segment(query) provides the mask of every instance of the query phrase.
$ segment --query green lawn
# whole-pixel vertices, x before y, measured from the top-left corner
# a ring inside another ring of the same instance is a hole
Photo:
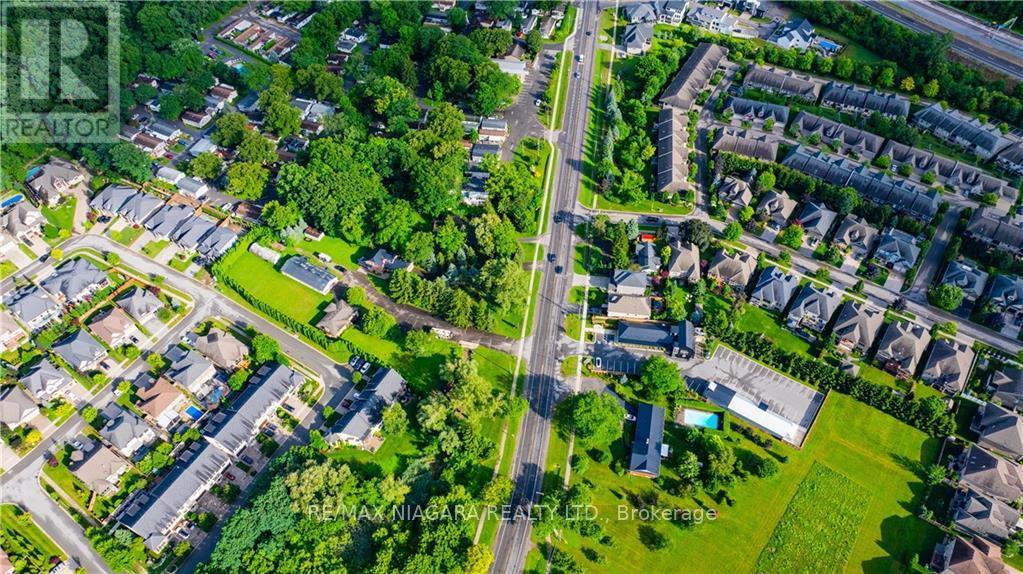
[[[805,355],[809,354],[810,344],[804,340],[800,338],[784,327],[777,315],[752,305],[746,304],[737,326],[739,330],[762,333],[786,351]]]
[[[332,298],[321,294],[302,284],[285,276],[276,270],[274,266],[250,252],[240,253],[237,259],[226,272],[243,287],[259,299],[275,306],[284,313],[303,323],[313,323],[322,308],[329,304]]]
[[[110,231],[110,237],[119,243],[126,246],[131,246],[145,230],[142,226],[136,226],[128,225],[118,231]]]
[[[17,267],[10,261],[5,259],[5,260],[0,261],[0,278],[5,278],[10,275],[17,271]]]
[[[44,227],[43,233],[48,243],[53,244],[61,241],[65,238],[70,236],[73,226],[74,213],[77,202],[76,196],[68,196],[59,204],[55,207],[51,207],[44,205],[39,209],[49,224]]]
[[[567,50],[557,54],[557,83],[552,85],[547,91],[548,101],[544,111],[540,115],[541,123],[545,126],[552,129],[562,129],[564,113],[568,97],[567,90],[567,84],[569,72],[573,66],[573,51]],[[557,84],[561,86],[559,93]],[[551,116],[553,112],[553,126]],[[555,99],[558,99],[555,107]]]
[[[579,243],[575,245],[574,268],[574,273],[582,275],[592,275],[599,274],[607,270],[608,262],[607,258],[601,249],[587,243]]]
[[[324,253],[330,256],[334,262],[340,264],[348,270],[353,270],[359,268],[359,259],[373,255],[373,250],[369,248],[356,246],[341,239],[324,235],[320,241],[311,241],[304,239],[296,245],[298,251],[303,251],[311,255],[315,253]]]
[[[168,263],[169,266],[179,272],[184,272],[189,266],[195,257],[194,254],[183,258],[180,253],[174,256]]]
[[[719,517],[684,529],[672,523],[617,519],[618,505],[630,506],[630,498],[655,491],[654,483],[644,478],[616,475],[608,467],[591,460],[589,469],[582,479],[594,484],[594,502],[605,521],[604,529],[615,537],[617,544],[610,550],[569,530],[559,548],[566,548],[587,571],[620,572],[661,572],[668,563],[675,570],[689,573],[720,572],[723,564],[732,572],[755,572],[760,555],[813,466],[821,463],[841,474],[867,494],[865,515],[856,528],[850,528],[848,559],[828,563],[824,571],[882,573],[903,571],[905,562],[929,554],[943,533],[915,516],[923,497],[922,467],[936,461],[941,442],[845,395],[832,394],[827,400],[802,451],[776,445],[773,449],[789,457],[776,477],[767,480],[754,478],[727,488],[734,505],[718,504],[709,493],[697,492],[694,498],[681,499],[659,490],[657,506],[664,508],[716,508]],[[640,526],[651,526],[669,538],[669,548],[656,552],[647,550],[639,540]],[[751,452],[763,457],[766,452],[735,432],[727,435],[741,460]],[[582,553],[582,547],[598,550],[607,561],[597,568]],[[628,443],[620,440],[611,451],[618,457],[627,457]],[[669,444],[674,441],[675,426],[669,422],[666,426]],[[672,470],[662,465],[662,476],[673,477]],[[801,527],[813,531],[818,525],[802,522]],[[556,462],[556,455],[548,456],[548,469]]]
[[[5,551],[15,564],[24,564],[23,568],[25,572],[37,571],[46,572],[51,568],[50,559],[56,557],[62,561],[66,559],[66,555],[57,546],[38,526],[29,513],[22,510],[14,504],[2,504],[0,508],[0,540]]]
[[[586,207],[594,207],[597,185],[594,175],[599,150],[601,126],[603,121],[605,96],[606,87],[609,80],[610,68],[610,53],[606,50],[598,49],[595,53],[593,79],[590,97],[590,111],[587,128],[584,152],[584,162],[579,191],[579,202]]]
[[[535,269],[531,296],[532,308],[526,310],[526,301],[513,307],[507,312],[496,317],[494,326],[490,331],[496,334],[515,339],[521,338],[523,321],[525,320],[526,326],[525,334],[528,336],[531,332],[535,313],[533,312],[536,306],[539,288],[543,278],[543,273]]]
[[[874,383],[896,389],[902,392],[906,392],[910,390],[910,386],[909,382],[901,380],[890,374],[864,361],[861,360],[856,362],[860,368],[859,372],[859,376],[865,380]]]
[[[565,324],[565,332],[567,337],[574,341],[578,341],[581,338],[583,325],[581,316],[575,313],[566,315]]]
[[[141,251],[145,255],[151,258],[155,258],[160,253],[170,244],[170,240],[153,240],[142,247]]]
[[[552,33],[549,39],[549,42],[554,43],[559,43],[564,41],[567,37],[573,31],[576,18],[577,7],[573,4],[569,4],[565,12],[565,16],[559,26]]]

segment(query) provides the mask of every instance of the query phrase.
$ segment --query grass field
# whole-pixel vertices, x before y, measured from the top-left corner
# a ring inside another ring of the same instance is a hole
[[[45,205],[41,206],[40,210],[49,225],[57,229],[58,233],[62,231],[66,231],[62,237],[47,238],[47,242],[52,245],[61,241],[66,237],[69,237],[72,229],[75,209],[78,199],[74,196],[69,196],[61,203],[55,207],[50,207]],[[44,235],[46,231],[44,227]]]
[[[597,247],[587,243],[579,243],[575,246],[574,267],[574,272],[581,275],[592,274],[598,274],[606,270],[607,264],[607,259],[602,251]]]
[[[151,258],[155,258],[160,253],[170,244],[170,240],[153,240],[142,247],[141,251],[145,255]]]
[[[865,572],[869,574],[903,571],[906,562],[928,555],[943,533],[916,517],[925,489],[922,476],[924,466],[936,461],[941,442],[845,395],[830,394],[802,451],[778,445],[773,449],[790,457],[776,477],[767,480],[752,478],[727,489],[735,505],[717,504],[709,493],[699,492],[692,498],[682,499],[656,489],[654,483],[644,478],[616,475],[608,467],[592,461],[584,477],[573,475],[573,482],[585,480],[593,484],[594,502],[605,521],[603,526],[617,541],[610,551],[570,530],[558,547],[566,549],[588,571],[616,572],[663,571],[667,563],[676,571],[691,573],[719,572],[725,563],[732,572],[756,572],[757,562],[797,492],[815,465],[824,464],[857,485],[856,492],[869,491],[861,523],[849,531],[849,556],[830,561],[820,572]],[[716,508],[719,517],[684,529],[671,522],[648,522],[616,519],[618,505],[629,506],[629,498],[656,491],[660,508]],[[639,539],[641,526],[651,526],[669,538],[670,544],[664,551],[649,551]],[[763,457],[766,451],[730,430],[726,436],[741,460],[752,452]],[[607,561],[598,567],[582,553],[582,548],[597,549]],[[611,447],[615,457],[627,457],[629,443],[623,440]],[[670,421],[666,426],[668,444],[672,444],[677,429]],[[662,475],[671,481],[674,472],[662,465]],[[548,456],[548,468],[552,469],[557,457]]]
[[[15,564],[23,564],[24,572],[37,571],[47,571],[51,568],[50,561],[53,556],[65,561],[66,556],[46,534],[41,530],[28,513],[23,511],[17,506],[13,504],[2,504],[0,508],[0,540],[4,550],[10,557]]]
[[[790,352],[806,355],[809,353],[810,346],[808,342],[800,338],[784,327],[779,318],[774,314],[753,305],[746,305],[737,325],[739,330],[762,333],[777,344],[783,349]]]
[[[268,262],[247,251],[240,255],[227,271],[229,275],[258,299],[273,304],[281,311],[299,321],[306,323],[312,323],[319,313],[321,308],[329,304],[330,298],[317,292],[306,286],[281,274]]]
[[[136,226],[128,225],[118,231],[110,231],[110,237],[119,243],[126,246],[131,246],[138,238],[144,232],[144,228],[140,226]]]
[[[8,260],[2,260],[0,263],[0,278],[4,278],[14,273],[17,269],[14,263]]]
[[[758,573],[768,574],[773,573],[786,574],[794,572],[820,572],[844,568],[852,549],[856,534],[864,518],[871,496],[867,489],[819,462],[815,462],[787,507],[784,515],[776,527],[768,544],[762,551],[756,567]]]
[[[540,115],[541,123],[551,129],[561,129],[567,100],[566,86],[569,72],[572,67],[573,57],[573,51],[567,50],[556,55],[557,60],[556,67],[558,82],[561,86],[561,91],[559,95],[557,85],[552,83],[546,92],[548,101],[544,111]],[[557,106],[553,105],[557,98]],[[553,123],[551,117],[553,113]]]

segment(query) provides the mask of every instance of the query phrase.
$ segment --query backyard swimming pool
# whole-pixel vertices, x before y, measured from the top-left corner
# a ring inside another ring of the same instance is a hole
[[[721,416],[717,413],[693,409],[683,409],[683,420],[686,425],[691,426],[706,428],[717,430],[721,429]]]
[[[0,204],[0,208],[5,208],[9,206],[14,205],[22,201],[24,198],[23,194],[16,194],[6,199]]]

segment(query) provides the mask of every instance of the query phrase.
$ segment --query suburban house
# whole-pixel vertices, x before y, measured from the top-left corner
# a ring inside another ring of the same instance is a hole
[[[997,311],[1018,314],[1023,313],[1023,280],[1014,275],[1005,275],[999,274],[994,277],[988,290],[987,299],[993,309]]]
[[[962,391],[966,385],[974,359],[975,354],[972,348],[964,343],[946,339],[937,339],[933,345],[928,359],[920,376],[924,382],[948,394],[954,395]]]
[[[923,326],[907,321],[893,321],[888,325],[875,356],[877,361],[883,365],[885,370],[901,378],[910,378],[915,374],[920,358],[930,342],[931,337],[929,332]]]
[[[21,240],[34,235],[39,235],[46,221],[41,211],[26,201],[22,201],[0,214],[0,231],[14,241]]]
[[[498,144],[482,143],[474,143],[470,151],[470,160],[472,164],[477,164],[483,161],[488,156],[493,156],[500,157],[501,153],[501,148]]]
[[[799,75],[795,72],[779,68],[765,67],[757,65],[747,72],[743,82],[743,88],[752,88],[783,96],[802,99],[808,102],[816,102],[821,88],[820,83],[807,76]]]
[[[698,6],[688,14],[687,20],[694,25],[704,28],[712,32],[719,33],[727,35],[731,34],[738,20],[724,9],[708,6]]]
[[[327,439],[332,444],[344,443],[374,450],[378,443],[373,439],[382,424],[382,416],[384,409],[393,404],[405,390],[406,381],[396,370],[380,366],[360,394],[360,399],[335,425]]]
[[[980,407],[971,423],[970,429],[978,434],[977,445],[1017,461],[1023,456],[1023,422],[1018,415],[1002,407],[989,402]]]
[[[1003,368],[992,371],[987,380],[986,387],[991,394],[991,401],[1018,412],[1023,405],[1023,370],[1013,367],[1003,367]]]
[[[870,254],[878,235],[878,231],[863,220],[849,213],[842,221],[833,239],[833,243],[843,249],[848,251],[848,255],[856,262],[864,261]]]
[[[59,158],[52,158],[48,163],[42,166],[32,179],[27,181],[27,185],[34,193],[40,202],[49,206],[57,205],[61,198],[71,193],[75,187],[84,182],[86,174],[69,162]]]
[[[182,178],[177,184],[178,191],[184,195],[196,199],[200,199],[208,192],[209,188],[206,183],[197,179],[189,177]]]
[[[726,176],[723,181],[718,191],[718,197],[723,203],[732,205],[740,208],[748,206],[752,203],[753,197],[753,193],[751,187],[747,181],[742,179]]]
[[[681,110],[667,105],[659,111],[656,126],[656,168],[655,189],[659,193],[669,197],[689,187],[688,176],[688,143],[686,137],[687,115]]]
[[[140,323],[144,323],[154,316],[159,309],[163,307],[163,304],[159,297],[149,290],[138,286],[134,286],[125,295],[117,300],[116,304],[128,314]]]
[[[996,158],[996,164],[1014,175],[1023,175],[1023,144],[1015,143],[1005,148]]]
[[[727,284],[733,289],[740,292],[744,291],[756,268],[756,259],[748,253],[740,252],[733,254],[728,254],[725,250],[721,250],[710,264],[707,270],[707,276],[712,278],[720,284]]]
[[[622,13],[624,18],[628,23],[655,22],[657,19],[657,9],[655,3],[651,2],[649,3],[641,3],[629,4],[622,7]]]
[[[729,152],[770,162],[774,162],[778,152],[779,146],[777,138],[764,134],[755,134],[750,130],[739,129],[732,127],[720,129],[712,148],[717,152]]]
[[[490,118],[481,119],[478,131],[479,140],[485,142],[492,142],[500,144],[504,143],[508,135],[508,122],[502,119]]]
[[[837,349],[842,352],[847,353],[857,352],[865,355],[873,344],[884,321],[883,312],[860,303],[849,301],[844,304],[832,331],[835,336]]]
[[[265,364],[255,373],[241,393],[230,401],[230,405],[213,416],[206,422],[203,431],[210,443],[233,457],[238,456],[245,447],[256,437],[261,427],[283,402],[287,396],[305,382],[305,377],[288,367],[278,364]]]
[[[107,356],[107,352],[103,345],[84,329],[78,329],[77,331],[54,346],[52,350],[74,369],[82,373],[94,369]]]
[[[947,536],[944,541],[936,544],[930,565],[933,571],[945,574],[1012,574],[1016,571],[1004,563],[1001,557],[1001,548],[995,544],[976,536],[972,540],[959,536]]]
[[[5,303],[10,311],[33,333],[41,329],[60,315],[61,307],[55,302],[39,287],[33,286],[23,288],[5,297]]]
[[[180,129],[167,122],[161,121],[157,121],[147,127],[146,131],[154,137],[164,142],[176,140],[182,133]]]
[[[733,113],[732,119],[733,123],[738,121],[749,122],[752,126],[765,131],[771,131],[774,127],[784,128],[788,121],[789,113],[789,108],[786,106],[738,97],[729,97],[724,110]],[[767,124],[768,120],[774,122],[769,130]]]
[[[100,436],[125,457],[130,459],[140,450],[152,444],[156,439],[156,434],[153,428],[135,414],[112,402],[102,411],[106,422],[99,432]]]
[[[908,99],[894,93],[881,92],[875,89],[867,90],[854,85],[831,82],[823,89],[821,104],[841,111],[863,115],[869,115],[876,112],[889,118],[901,117],[905,118],[909,115],[910,103]]]
[[[413,263],[404,261],[399,257],[388,252],[383,249],[379,249],[369,258],[361,261],[362,266],[372,273],[386,278],[394,271],[399,269],[411,271],[413,267]]]
[[[968,487],[1006,503],[1011,503],[1023,496],[1023,470],[1016,464],[994,454],[977,445],[969,445],[954,463],[953,468],[958,474],[958,480],[961,486]]]
[[[324,316],[318,321],[316,326],[324,332],[327,336],[334,338],[340,337],[343,332],[353,321],[356,315],[356,310],[344,300],[339,299],[335,299],[323,309]]]
[[[109,277],[86,258],[76,258],[58,267],[55,272],[41,281],[40,286],[66,304],[70,305],[83,300],[96,291],[106,286],[109,281]]]
[[[607,315],[609,318],[628,319],[650,319],[652,311],[651,302],[650,297],[644,296],[612,294],[608,296],[607,305]]]
[[[89,328],[93,334],[106,343],[109,347],[116,348],[131,344],[140,333],[132,318],[120,307],[114,307],[93,318],[89,324]]]
[[[786,319],[787,325],[793,329],[801,329],[816,334],[821,334],[842,302],[841,295],[838,291],[830,287],[819,288],[810,282],[803,286],[793,302]]]
[[[214,116],[209,111],[205,110],[201,112],[191,110],[187,110],[180,115],[182,123],[191,127],[199,129],[203,128],[211,122]]]
[[[659,0],[656,4],[658,12],[657,17],[659,23],[677,26],[683,22],[690,3],[688,0]]]
[[[656,273],[661,266],[661,259],[657,252],[655,244],[651,241],[641,241],[637,243],[635,251],[635,259],[641,271],[648,273]]]
[[[1023,224],[1008,213],[995,211],[984,207],[979,207],[974,211],[967,224],[965,232],[970,237],[1003,250],[1018,254],[1023,253]]]
[[[95,196],[90,203],[91,207],[101,213],[112,216],[120,216],[132,224],[139,225],[163,205],[162,201],[153,196],[126,186],[111,185]]]
[[[810,22],[804,18],[791,20],[780,26],[773,32],[769,40],[782,48],[789,49],[806,50],[812,45],[816,35],[814,28]]]
[[[1005,503],[972,490],[957,490],[950,507],[954,527],[958,531],[983,538],[999,544],[1004,544],[1012,533],[1016,531],[1021,517],[1019,511]]]
[[[609,294],[616,295],[645,296],[651,284],[649,276],[645,273],[628,271],[629,270],[615,270],[610,278],[609,287]]]
[[[793,200],[784,192],[772,190],[764,194],[759,203],[757,210],[759,217],[767,221],[768,226],[776,230],[784,228],[788,220],[791,216],[797,206],[797,202]]]
[[[652,40],[654,33],[654,22],[627,23],[620,38],[620,43],[626,54],[631,55],[637,55],[645,53],[650,49]]]
[[[629,463],[629,473],[636,476],[640,476],[653,479],[658,477],[660,472],[661,458],[666,458],[668,454],[668,445],[664,443],[664,428],[665,412],[663,407],[647,403],[638,403],[636,411],[635,433],[632,444]]]
[[[172,239],[185,222],[195,217],[195,209],[186,205],[173,205],[165,204],[153,213],[142,225],[158,239],[165,240]]]
[[[68,467],[72,475],[78,479],[99,496],[111,496],[117,492],[121,477],[129,468],[129,464],[106,446],[83,435],[78,439],[82,447],[71,452]]]
[[[697,282],[701,279],[700,258],[699,248],[694,244],[687,242],[674,242],[671,246],[671,255],[668,262],[668,277],[692,284]]]
[[[296,255],[286,259],[280,268],[281,273],[303,284],[321,294],[326,294],[337,284],[338,278],[326,269],[315,264],[303,255]]]
[[[930,151],[908,146],[890,139],[880,154],[891,158],[892,167],[901,167],[908,164],[911,169],[910,176],[920,178],[929,173],[933,176],[936,184],[943,185],[969,197],[980,198],[987,194],[994,194],[997,199],[997,208],[1003,212],[1011,209],[1016,200],[1017,190],[1009,185],[1006,181],[990,175],[975,166],[956,160],[950,159]]]
[[[151,135],[141,131],[134,134],[130,141],[141,150],[147,153],[154,158],[161,156],[166,152],[166,148],[167,142]]]
[[[60,367],[55,365],[48,359],[43,359],[26,373],[19,381],[31,397],[40,405],[45,405],[57,398],[66,396],[73,381],[72,377]]]
[[[159,180],[173,185],[177,185],[182,179],[186,177],[184,173],[170,166],[161,166],[156,170],[155,177]]]
[[[881,151],[884,138],[861,129],[857,128],[806,112],[800,112],[793,121],[793,126],[801,138],[808,138],[819,137],[820,143],[831,145],[838,144],[840,152],[871,160]]]
[[[874,253],[873,258],[892,270],[904,273],[914,266],[916,261],[920,254],[920,249],[916,237],[896,228],[888,228],[880,237],[879,243]]]
[[[796,276],[786,273],[778,267],[772,265],[763,270],[750,296],[750,303],[757,306],[771,311],[780,312],[785,309],[799,285],[799,280]]]
[[[965,300],[976,301],[981,298],[988,281],[988,274],[971,261],[965,260],[956,260],[949,262],[941,282],[947,284],[958,286],[962,290]]]
[[[236,368],[246,357],[249,351],[248,347],[233,335],[219,328],[211,328],[207,334],[197,337],[193,345],[197,350],[211,360],[215,366],[228,370]]]
[[[216,375],[214,364],[193,349],[185,349],[177,345],[170,348],[164,357],[171,363],[164,375],[170,380],[182,386],[194,394],[198,394],[203,385]]]
[[[979,119],[971,118],[953,109],[946,110],[937,102],[915,113],[911,122],[922,129],[930,132],[942,140],[962,148],[985,160],[990,159],[1010,143],[995,126],[981,123]]]
[[[810,248],[814,248],[824,241],[837,218],[837,212],[833,211],[818,203],[810,202],[804,208],[798,218],[798,220],[804,231],[804,241]]]
[[[702,343],[702,338],[690,321],[683,321],[679,323],[649,322],[636,322],[625,320],[621,320],[617,323],[615,343],[621,346],[649,351],[660,351],[665,352],[671,356],[687,359],[692,358],[697,353],[697,345]]]
[[[21,328],[9,310],[0,310],[0,347],[7,350],[11,350],[16,349],[27,336],[26,332]]]
[[[198,499],[220,480],[231,461],[220,449],[205,441],[196,441],[178,457],[173,469],[152,489],[135,491],[125,502],[116,517],[118,522],[142,538],[147,548],[155,552],[161,551],[169,541],[171,532],[194,506]]]
[[[687,112],[695,102],[700,92],[705,89],[714,73],[719,67],[727,55],[729,49],[712,43],[700,42],[680,68],[678,72],[662,93],[659,103],[663,106],[674,107]]]
[[[37,416],[40,412],[37,403],[30,397],[18,385],[11,385],[0,391],[0,422],[9,429],[14,430],[26,424]]]
[[[179,419],[178,409],[184,406],[187,402],[185,395],[172,383],[166,378],[161,376],[155,379],[144,373],[143,376],[135,381],[137,401],[136,407],[160,427],[166,430],[171,428]]]

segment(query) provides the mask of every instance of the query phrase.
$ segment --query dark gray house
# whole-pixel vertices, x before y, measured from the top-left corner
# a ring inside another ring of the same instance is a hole
[[[663,441],[665,412],[663,407],[646,403],[639,403],[637,408],[634,440],[632,444],[629,465],[629,472],[634,475],[649,478],[658,478],[660,471],[661,457],[667,455],[666,446]]]

